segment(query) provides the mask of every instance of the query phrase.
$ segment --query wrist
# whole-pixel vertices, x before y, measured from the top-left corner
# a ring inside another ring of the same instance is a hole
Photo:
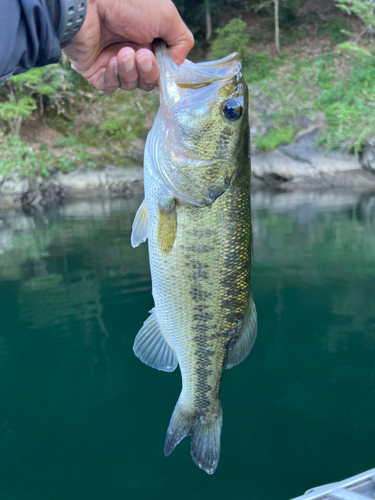
[[[70,44],[71,40],[78,32],[82,26],[85,18],[86,12],[87,0],[47,0],[47,3],[51,18],[52,23],[61,48],[63,48]]]

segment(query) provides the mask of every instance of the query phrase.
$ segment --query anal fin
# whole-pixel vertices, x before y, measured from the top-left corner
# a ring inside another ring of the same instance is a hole
[[[178,364],[178,360],[174,351],[168,343],[163,335],[155,312],[155,308],[153,308],[149,317],[144,323],[137,335],[134,343],[133,350],[136,356],[147,365],[162,371],[170,372],[174,371]]]
[[[136,213],[132,227],[131,244],[133,248],[138,247],[141,243],[146,241],[148,236],[148,222],[147,209],[145,199],[142,203]]]
[[[257,331],[257,317],[256,308],[253,300],[251,296],[250,303],[249,312],[245,319],[245,321],[238,338],[233,346],[228,352],[227,359],[226,358],[225,368],[228,369],[242,362],[248,355],[255,342]]]

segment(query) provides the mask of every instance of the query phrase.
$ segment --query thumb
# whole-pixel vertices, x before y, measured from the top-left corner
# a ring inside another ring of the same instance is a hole
[[[181,18],[176,8],[172,2],[170,2],[170,8],[169,15],[163,17],[161,25],[159,29],[159,37],[166,42],[171,57],[174,62],[179,65],[183,63],[186,57],[194,45],[194,37]]]
[[[186,27],[187,31],[185,37],[181,40],[171,43],[165,40],[167,44],[170,56],[174,62],[178,65],[182,64],[186,58],[188,54],[194,45],[194,39],[192,33]]]

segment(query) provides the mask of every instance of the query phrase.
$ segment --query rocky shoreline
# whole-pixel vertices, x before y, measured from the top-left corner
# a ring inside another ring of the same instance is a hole
[[[57,204],[69,199],[112,198],[129,198],[143,194],[143,168],[135,166],[126,168],[110,167],[100,170],[91,170],[79,169],[66,174],[60,173],[52,174],[47,180],[40,178],[34,180],[15,178],[0,179],[0,210],[27,208]]]
[[[268,188],[285,190],[308,189],[341,188],[359,191],[375,191],[375,147],[368,147],[358,159],[354,154],[337,151],[325,151],[314,143],[319,129],[315,129],[301,135],[293,144],[282,146],[273,151],[252,156],[252,189]]]
[[[257,154],[252,157],[252,191],[267,189],[282,191],[307,190],[338,188],[358,192],[375,192],[375,147],[367,148],[359,159],[352,154],[335,151],[325,152],[313,143],[318,130],[312,130],[300,136],[295,143],[280,147],[272,152]],[[143,167],[137,166],[124,168],[116,167],[107,167],[101,170],[87,170],[83,168],[66,174],[58,173],[52,175],[46,180],[41,178],[33,180],[22,178],[5,178],[0,175],[0,210],[26,208],[56,204],[68,199],[117,198],[129,198],[143,194]]]

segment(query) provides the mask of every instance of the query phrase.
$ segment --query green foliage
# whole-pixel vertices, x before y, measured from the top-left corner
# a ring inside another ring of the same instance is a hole
[[[58,161],[53,161],[49,152],[42,150],[37,151],[23,142],[19,136],[14,136],[0,146],[0,174],[6,177],[13,175],[25,176],[29,178],[34,178],[39,175],[44,177],[48,177],[50,167],[60,167],[63,165]]]
[[[34,179],[40,176],[48,178],[50,173],[57,170],[65,172],[73,170],[82,164],[89,168],[95,168],[97,164],[92,161],[93,156],[85,151],[84,145],[76,143],[75,147],[65,154],[61,155],[55,153],[49,150],[45,144],[41,144],[39,148],[28,145],[18,136],[9,137],[5,142],[0,143],[0,174],[6,177],[15,176],[20,176]]]
[[[352,66],[348,75],[332,78],[331,83],[323,88],[320,83],[321,92],[317,96],[315,103],[316,109],[324,111],[327,123],[327,129],[320,140],[330,148],[353,148],[357,154],[362,145],[375,139],[375,57],[373,56],[364,62],[356,58],[352,59]]]
[[[99,126],[99,130],[104,133],[105,137],[121,139],[124,135],[129,140],[135,139],[143,135],[142,132],[143,124],[145,119],[145,115],[139,115],[137,120],[134,115],[132,121],[131,113],[127,113],[121,118],[109,118],[103,121],[103,123]]]
[[[100,117],[97,123],[84,125],[78,133],[77,138],[82,142],[93,147],[99,147],[106,150],[112,164],[124,165],[124,157],[127,156],[132,158],[134,150],[134,141],[141,142],[145,141],[148,132],[152,124],[152,120],[155,115],[158,108],[159,101],[157,93],[130,93],[121,92],[108,96],[99,96],[90,101],[90,107],[88,112],[91,116]]]
[[[10,96],[9,100],[4,102],[0,103],[0,119],[9,122],[12,133],[15,134],[19,133],[20,127],[23,119],[30,118],[33,112],[37,107],[35,101],[30,97],[25,96],[17,101],[14,96]]]
[[[69,136],[56,139],[52,142],[52,145],[56,147],[73,147],[80,144],[78,138],[72,135],[69,135]]]
[[[283,60],[271,58],[268,53],[264,52],[259,52],[249,56],[248,60],[244,62],[243,73],[246,81],[250,84],[268,78],[273,78],[276,74],[272,71],[283,65]]]
[[[328,34],[336,44],[342,43],[346,40],[351,33],[352,30],[348,20],[342,17],[339,17],[328,20],[328,26],[324,26],[324,33]]]
[[[357,154],[364,144],[375,140],[375,56],[363,58],[355,57],[348,58],[338,53],[324,53],[319,58],[300,62],[287,61],[287,69],[280,72],[276,69],[264,80],[253,83],[250,87],[251,124],[257,130],[253,137],[253,143],[257,149],[272,149],[282,142],[290,142],[293,138],[293,134],[301,128],[300,123],[316,124],[323,128],[319,138],[320,143],[331,149],[353,149]],[[337,71],[345,64],[345,71]],[[251,69],[245,66],[245,74]]]
[[[250,40],[250,36],[245,33],[246,23],[239,17],[233,19],[222,28],[218,28],[216,31],[217,38],[211,43],[211,50],[210,55],[212,59],[219,59],[228,55],[232,52],[238,52],[243,60],[245,58],[247,51],[247,46]]]
[[[269,132],[270,133],[263,137],[255,136],[255,143],[257,150],[272,150],[282,144],[286,144],[291,142],[294,135],[294,128],[290,125],[280,129],[274,129]]]
[[[357,43],[348,41],[337,45],[337,50],[340,52],[346,53],[352,56],[362,59],[367,59],[371,56],[371,52],[363,47],[358,46]]]
[[[39,114],[43,116],[46,105],[60,113],[64,110],[64,106],[70,102],[74,94],[74,86],[70,71],[60,65],[56,64],[41,68],[37,68],[33,69],[28,72],[13,76],[0,87],[0,95],[3,97],[4,101],[0,103],[0,119],[8,123],[10,130],[13,135],[18,135],[21,127],[22,121],[31,117],[34,111],[39,108]]]
[[[372,27],[372,29],[375,29],[375,3],[371,0],[335,0],[338,7],[348,14],[356,14],[364,23],[366,28]]]

